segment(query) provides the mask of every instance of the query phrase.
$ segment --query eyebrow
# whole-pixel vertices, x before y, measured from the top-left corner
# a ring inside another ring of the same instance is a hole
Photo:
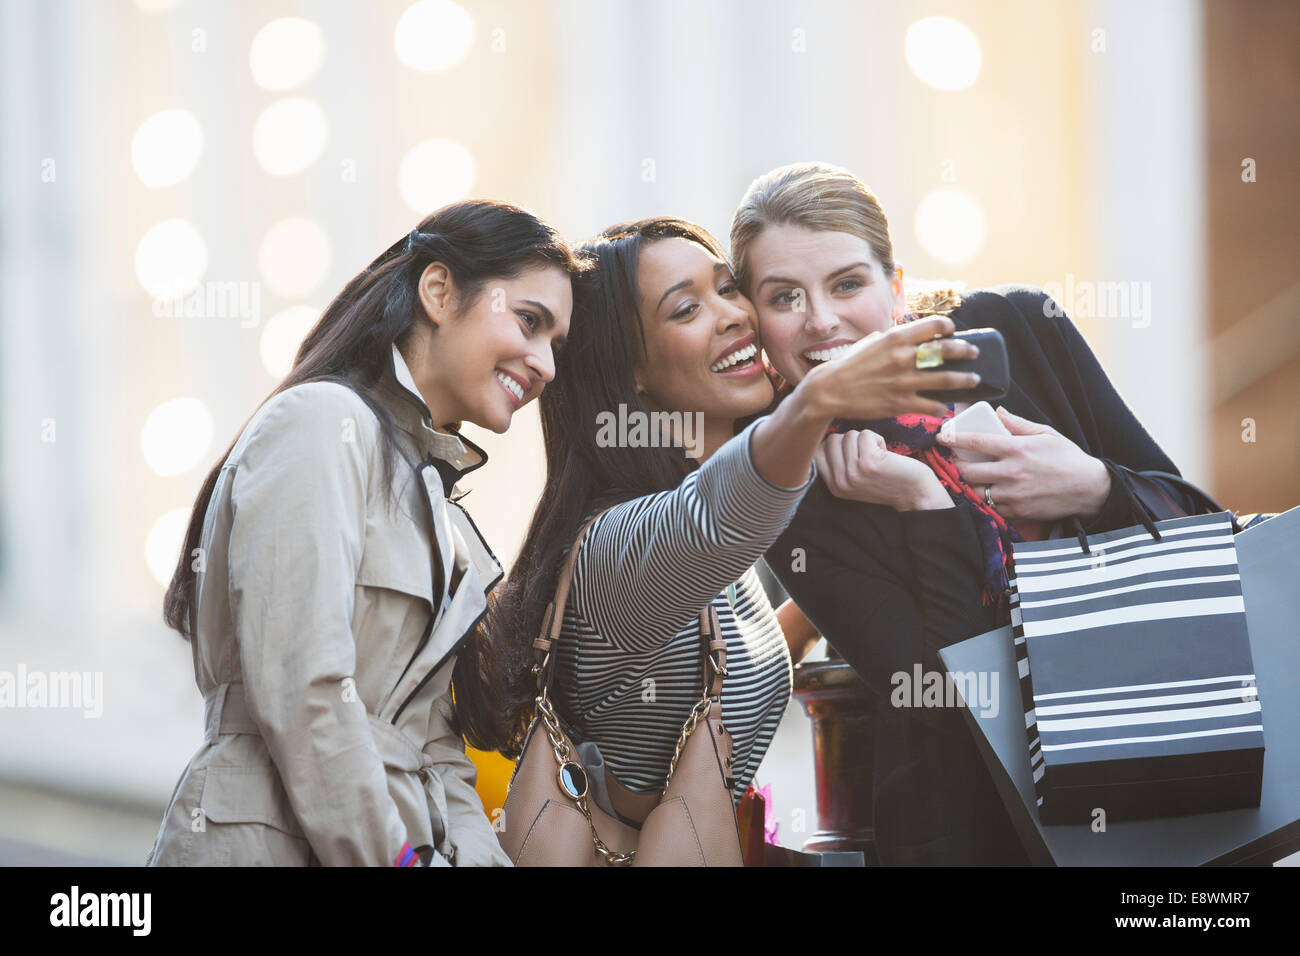
[[[522,303],[533,307],[540,313],[548,329],[554,328],[556,322],[553,314],[549,308],[544,304],[535,300],[521,300]]]
[[[521,300],[522,303],[533,307],[539,312],[548,330],[554,329],[556,322],[555,318],[551,310],[545,304],[535,300]],[[567,336],[558,336],[554,341],[561,347],[567,343]]]
[[[830,273],[826,276],[826,280],[830,281],[843,274],[854,270],[858,268],[866,268],[870,271],[870,264],[866,262],[856,262],[840,268]],[[795,280],[787,278],[774,276],[770,276],[763,279],[759,284],[757,288],[769,283],[776,283],[794,285],[800,284]]]
[[[672,293],[681,289],[695,285],[692,279],[687,279],[673,285],[664,292],[656,306],[656,311],[661,308],[664,302]],[[727,262],[717,262],[713,268],[713,273],[716,274],[720,271],[729,269]]]

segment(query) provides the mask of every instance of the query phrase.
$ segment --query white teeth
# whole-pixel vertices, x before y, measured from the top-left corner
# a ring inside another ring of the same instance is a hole
[[[523,400],[523,391],[519,384],[512,377],[498,371],[496,374],[498,378],[511,392],[521,403]]]
[[[757,354],[757,348],[755,344],[751,344],[728,355],[711,367],[711,371],[716,372],[722,371],[729,367],[747,359],[751,358]]]
[[[810,351],[803,353],[803,357],[811,361],[817,361],[821,362],[828,361],[838,356],[845,350],[850,347],[847,343],[830,349],[822,350]]]

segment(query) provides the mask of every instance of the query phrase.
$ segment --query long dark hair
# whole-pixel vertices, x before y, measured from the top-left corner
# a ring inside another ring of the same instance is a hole
[[[417,228],[389,248],[344,287],[303,340],[291,371],[259,405],[282,391],[306,382],[331,381],[351,387],[375,413],[381,425],[386,488],[391,486],[400,452],[392,419],[378,396],[379,381],[390,361],[392,345],[402,346],[413,330],[421,308],[416,285],[430,261],[446,264],[458,289],[457,308],[462,310],[472,305],[490,280],[512,278],[534,265],[554,265],[574,277],[582,268],[559,233],[526,210],[500,201],[472,200],[447,205],[422,220]],[[179,559],[164,598],[163,621],[187,639],[192,639],[196,592],[196,569],[192,559],[200,543],[205,517],[222,465],[238,440],[237,436],[208,474],[196,498]],[[458,659],[454,677],[465,677],[456,698],[474,700],[480,691],[471,675],[476,668],[491,669],[480,657],[486,649],[478,641],[473,652]]]
[[[679,447],[601,447],[597,441],[597,415],[626,406],[628,412],[647,412],[637,392],[633,369],[646,358],[645,331],[637,303],[637,266],[643,246],[665,238],[683,238],[697,243],[719,258],[726,259],[717,241],[703,228],[677,218],[659,217],[613,226],[575,250],[588,269],[575,285],[575,311],[567,346],[558,358],[555,377],[538,400],[548,469],[544,489],[521,549],[497,601],[489,611],[484,639],[491,643],[497,669],[489,679],[497,692],[493,710],[469,714],[458,699],[458,713],[470,717],[478,736],[468,738],[474,746],[517,757],[536,706],[531,647],[555,588],[563,552],[570,546],[583,520],[596,510],[627,500],[676,488],[694,466]]]

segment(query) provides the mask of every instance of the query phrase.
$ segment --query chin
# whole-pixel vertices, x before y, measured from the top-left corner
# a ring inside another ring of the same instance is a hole
[[[512,414],[494,407],[486,409],[481,409],[476,413],[466,416],[465,420],[479,427],[497,434],[504,434],[508,429],[512,420]]]
[[[799,361],[786,361],[779,364],[772,360],[772,367],[781,378],[792,387],[797,385],[806,374]]]
[[[737,404],[734,417],[738,419],[754,415],[766,410],[771,404],[775,397],[775,390],[771,381],[764,375],[760,380],[756,381],[752,388],[746,390],[744,396],[737,396],[740,400]]]

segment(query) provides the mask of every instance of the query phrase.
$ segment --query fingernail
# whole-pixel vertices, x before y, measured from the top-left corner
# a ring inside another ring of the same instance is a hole
[[[972,381],[972,387],[978,385],[982,379],[978,373],[971,373]]]
[[[972,357],[977,357],[980,353],[978,346],[972,345],[973,353]]]

